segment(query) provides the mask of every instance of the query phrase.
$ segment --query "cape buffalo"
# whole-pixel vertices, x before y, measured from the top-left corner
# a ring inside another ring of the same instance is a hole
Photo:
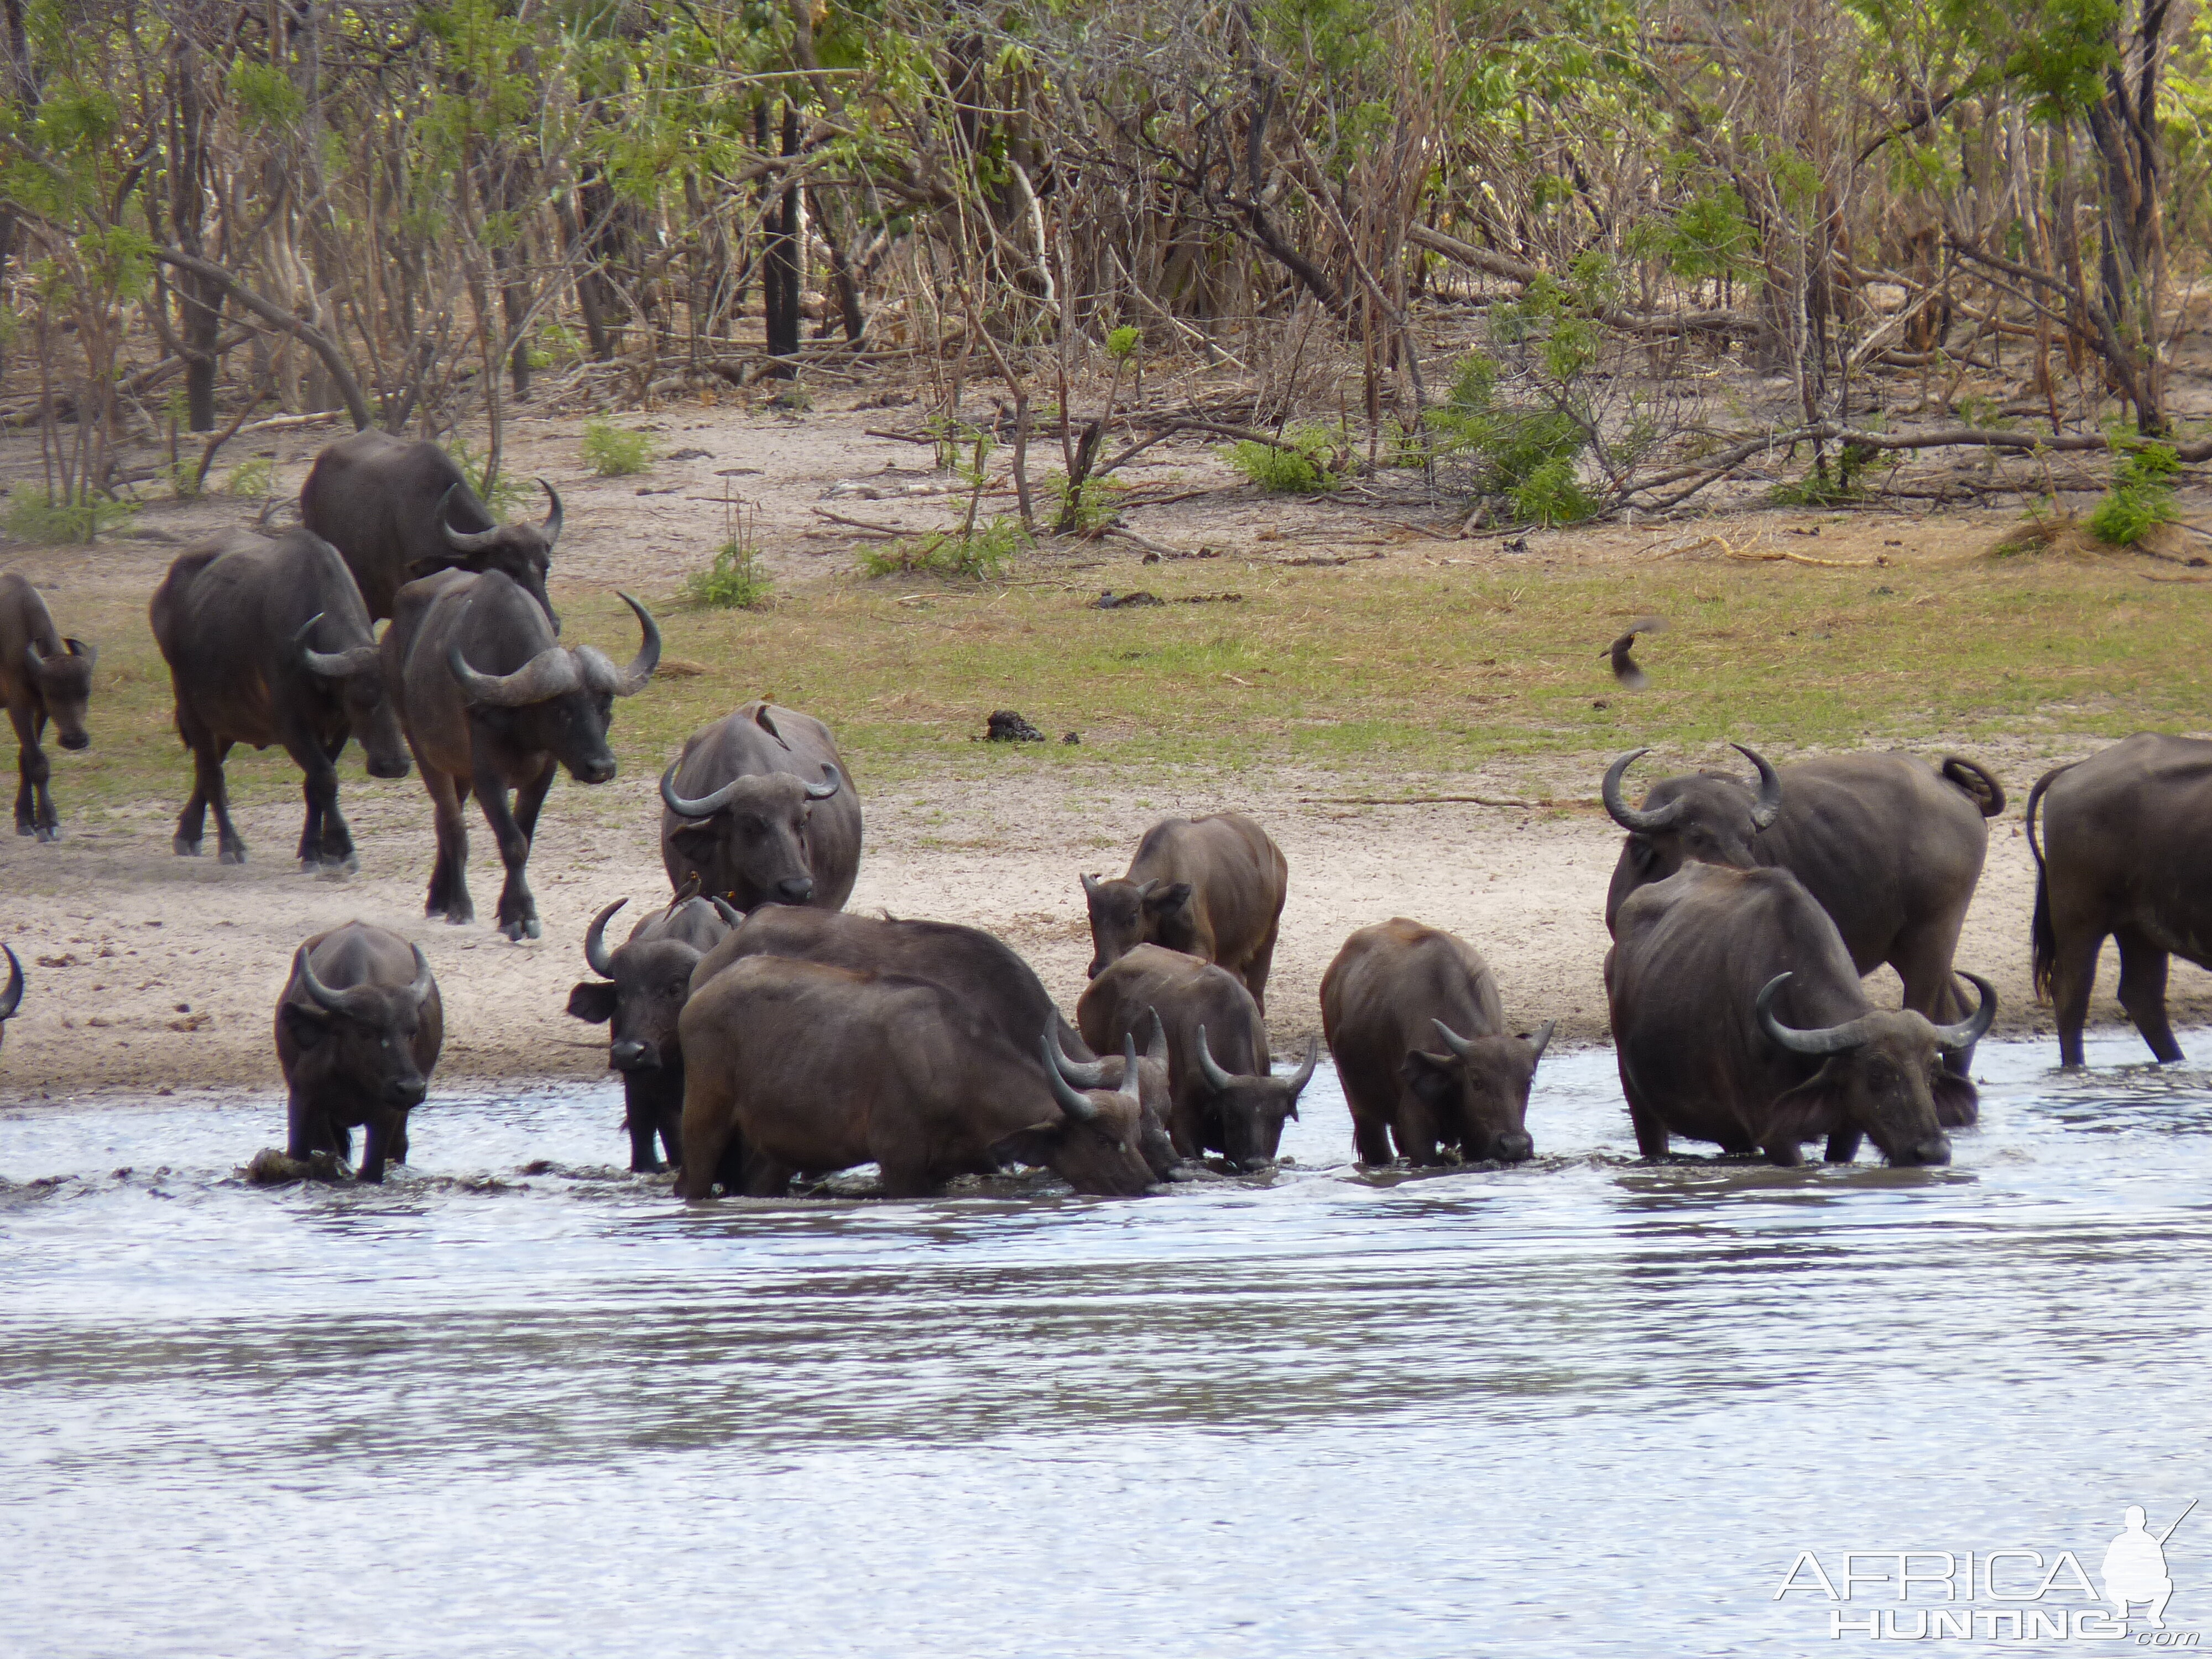
[[[4,954],[9,966],[9,976],[4,988],[0,988],[0,1038],[4,1038],[6,1021],[14,1016],[19,1009],[25,989],[25,977],[20,960],[10,946],[0,944],[0,954]]]
[[[1287,1077],[1273,1077],[1267,1036],[1257,1004],[1238,978],[1218,965],[1152,944],[1143,944],[1121,957],[1092,980],[1078,1004],[1077,1024],[1090,1047],[1103,1054],[1149,1030],[1156,1013],[1167,1034],[1172,1100],[1169,1127],[1174,1147],[1184,1158],[1198,1159],[1208,1150],[1221,1152],[1236,1169],[1249,1172],[1269,1167],[1274,1161],[1285,1119],[1297,1116],[1297,1102],[1317,1064],[1318,1040],[1310,1042],[1301,1066]]]
[[[1828,1162],[1850,1162],[1866,1135],[1893,1164],[1948,1164],[1951,1147],[1943,1128],[1973,1123],[1978,1109],[1975,1085],[1943,1066],[1943,1054],[1966,1051],[1987,1031],[1996,1011],[1993,988],[1971,974],[1981,1005],[1966,1023],[1936,1025],[1915,1011],[1873,1011],[1835,924],[1791,872],[1771,869],[1746,870],[1692,861],[1667,880],[1638,889],[1621,903],[1605,971],[1620,1072],[1640,1152],[1649,1158],[1666,1156],[1670,1133],[1717,1144],[1731,1156],[1760,1150],[1777,1165],[1800,1164],[1802,1143],[1825,1137]]]
[[[1125,877],[1107,881],[1086,873],[1082,879],[1095,947],[1089,975],[1095,977],[1138,945],[1149,942],[1220,965],[1242,981],[1261,1011],[1287,885],[1287,865],[1279,848],[1258,824],[1239,813],[1223,813],[1198,819],[1165,819],[1147,830]]]
[[[543,607],[556,634],[560,625],[545,588],[550,556],[560,534],[563,512],[558,494],[541,477],[550,508],[542,525],[498,525],[449,456],[432,442],[404,441],[371,428],[339,440],[321,451],[301,492],[303,525],[337,547],[356,577],[372,619],[392,617],[398,591],[407,582],[446,569],[503,572]]]
[[[658,1172],[665,1167],[655,1155],[656,1132],[670,1165],[681,1165],[680,1130],[684,1073],[677,1020],[689,996],[691,974],[702,957],[743,920],[718,900],[694,896],[640,919],[623,945],[609,952],[604,939],[608,921],[628,900],[620,898],[600,910],[586,931],[583,949],[588,965],[607,982],[580,981],[570,993],[566,1012],[587,1023],[611,1024],[610,1067],[623,1077],[633,1172]]]
[[[696,875],[706,890],[748,912],[766,902],[842,909],[854,885],[863,837],[860,805],[828,728],[813,717],[757,702],[693,733],[661,778],[661,848],[666,873],[677,889]]]
[[[386,929],[356,921],[308,939],[295,951],[293,969],[276,1007],[276,1044],[288,1087],[288,1157],[306,1163],[319,1151],[349,1161],[352,1127],[366,1126],[368,1133],[358,1178],[380,1182],[386,1162],[406,1162],[408,1114],[422,1100],[442,1046],[442,1005],[434,976],[421,949]]]
[[[1533,1074],[1555,1027],[1549,1022],[1534,1035],[1508,1036],[1499,994],[1489,966],[1472,945],[1449,933],[1400,917],[1353,933],[1328,969],[1321,988],[1323,1029],[1351,1109],[1356,1148],[1362,1163],[1387,1164],[1396,1152],[1418,1165],[1438,1163],[1440,1144],[1468,1160],[1524,1161],[1534,1154],[1524,1120]]]
[[[178,820],[173,844],[179,855],[198,856],[209,807],[216,819],[220,862],[243,863],[247,851],[230,817],[223,768],[233,744],[281,745],[302,771],[305,818],[296,854],[305,870],[357,868],[352,837],[337,805],[337,761],[349,736],[360,742],[372,778],[404,777],[409,765],[390,691],[392,684],[353,578],[331,544],[296,527],[270,539],[241,529],[223,532],[189,548],[173,562],[150,602],[151,627],[172,674],[177,732],[194,757],[194,787]]]
[[[1133,1094],[1076,1091],[1042,1059],[1051,1036],[1041,1028],[1026,1059],[956,993],[930,981],[763,955],[734,962],[700,986],[678,1021],[688,1073],[681,1136],[686,1158],[678,1189],[687,1200],[709,1197],[714,1182],[755,1196],[781,1194],[794,1174],[826,1172],[874,1161],[890,1197],[921,1196],[957,1174],[991,1174],[1010,1160],[1048,1166],[1083,1194],[1136,1195],[1152,1181],[1137,1146],[1140,1104]]]
[[[58,815],[49,789],[51,766],[40,742],[50,718],[63,749],[76,751],[89,746],[84,721],[98,651],[77,639],[60,636],[45,602],[33,586],[17,572],[0,573],[0,695],[18,738],[19,787],[15,803],[15,832],[46,842],[60,839]]]
[[[2212,863],[2212,741],[2142,732],[2039,779],[2028,798],[2026,824],[2039,871],[2032,927],[2034,985],[2054,1002],[2062,1065],[2078,1066],[2083,1062],[2082,1033],[2104,939],[2117,937],[2120,961],[2119,1002],[2160,1062],[2182,1060],[2164,1006],[2170,954],[2212,968],[2212,892],[2205,876]],[[2036,830],[2039,805],[2045,819],[2042,836]]]
[[[607,740],[613,699],[644,690],[659,658],[662,640],[653,617],[636,599],[620,593],[639,621],[643,643],[627,670],[618,670],[593,647],[562,647],[535,600],[504,574],[446,571],[403,587],[381,645],[386,676],[398,695],[401,721],[434,805],[438,849],[425,910],[459,926],[475,918],[465,878],[468,846],[462,806],[473,788],[507,870],[497,911],[499,930],[511,940],[539,937],[543,927],[524,874],[538,817],[558,765],[584,785],[605,783],[616,776],[617,764]]]
[[[1078,1089],[1127,1091],[1131,1058],[1135,1066],[1141,1118],[1139,1148],[1155,1179],[1163,1182],[1188,1178],[1188,1169],[1165,1127],[1172,1113],[1172,1086],[1169,1066],[1169,1047],[1164,1024],[1156,1010],[1152,1015],[1147,1048],[1141,1055],[1135,1054],[1133,1036],[1125,1038],[1126,1054],[1109,1054],[1096,1060],[1079,1060],[1068,1053],[1057,1035],[1047,1055],[1062,1079]]]
[[[1939,771],[1901,752],[1824,757],[1777,769],[1749,749],[1734,744],[1758,769],[1758,787],[1710,772],[1668,779],[1654,785],[1639,809],[1628,808],[1621,794],[1621,775],[1644,749],[1621,757],[1608,769],[1602,793],[1607,811],[1628,831],[1606,903],[1608,929],[1630,892],[1670,876],[1688,860],[1743,868],[1778,867],[1794,873],[1834,921],[1860,974],[1887,962],[1904,981],[1903,1006],[1936,1020],[1957,1019],[1966,1009],[1951,969],[1958,938],[1981,872],[1988,842],[1985,819],[2002,811],[2005,794],[1996,777],[1973,761],[1946,756]]]

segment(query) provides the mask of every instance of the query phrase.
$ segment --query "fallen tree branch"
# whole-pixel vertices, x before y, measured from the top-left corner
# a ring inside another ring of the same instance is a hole
[[[866,532],[881,538],[896,539],[923,532],[852,518],[815,505],[810,509],[818,516],[834,524]]]
[[[350,368],[335,343],[319,329],[254,291],[224,266],[173,248],[155,247],[151,256],[157,261],[191,271],[222,285],[238,304],[276,328],[290,333],[317,355],[331,375],[358,431],[374,424],[368,404]]]
[[[1471,804],[1498,808],[1528,810],[1541,809],[1587,809],[1602,805],[1602,801],[1595,798],[1542,799],[1497,798],[1470,794],[1426,794],[1399,797],[1300,797],[1301,804],[1382,805],[1415,805],[1437,804]]]

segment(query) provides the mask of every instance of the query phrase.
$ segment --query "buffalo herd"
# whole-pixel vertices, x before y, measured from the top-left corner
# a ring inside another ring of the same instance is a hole
[[[1094,953],[1072,1024],[1018,953],[978,927],[846,912],[863,848],[859,791],[827,726],[762,701],[693,732],[659,778],[660,848],[673,896],[608,943],[619,899],[592,918],[568,1013],[609,1030],[609,1066],[623,1078],[633,1170],[673,1170],[683,1198],[784,1194],[793,1181],[872,1163],[894,1197],[1022,1164],[1050,1169],[1081,1194],[1132,1196],[1220,1161],[1232,1174],[1267,1170],[1318,1063],[1320,1038],[1278,1075],[1265,1018],[1267,987],[1289,887],[1285,858],[1261,825],[1236,812],[1155,823],[1121,876],[1081,876]],[[1993,988],[1952,961],[2005,790],[1974,761],[1856,754],[1777,768],[1741,744],[1753,778],[1706,772],[1659,780],[1631,805],[1625,754],[1603,775],[1602,804],[1626,834],[1606,899],[1605,983],[1620,1080],[1640,1153],[1663,1158],[1676,1138],[1794,1166],[1809,1143],[1848,1163],[1867,1139],[1892,1164],[1942,1164],[1978,1108],[1967,1063],[1997,1012]],[[562,639],[546,582],[563,514],[556,492],[542,524],[500,524],[441,449],[366,432],[329,446],[302,488],[301,526],[273,536],[232,530],[179,553],[149,607],[193,774],[173,848],[196,856],[210,809],[222,863],[244,861],[222,774],[233,745],[282,746],[303,775],[302,869],[353,870],[357,856],[337,799],[337,760],[356,741],[372,777],[421,772],[436,826],[427,914],[470,923],[465,803],[475,794],[504,866],[495,924],[511,941],[543,933],[525,872],[538,816],[558,770],[588,786],[614,778],[613,706],[651,681],[662,641],[647,608],[625,593],[641,638],[628,665]],[[2180,1059],[2164,1006],[2170,956],[2212,968],[2212,890],[2202,879],[2212,817],[2212,741],[2143,733],[2042,777],[2025,809],[2037,873],[2032,942],[2035,985],[2055,1001],[2062,1064],[2076,1066],[2100,950],[2118,940],[2121,1004],[2160,1061]],[[1362,1164],[1522,1163],[1534,1156],[1528,1102],[1553,1024],[1516,1030],[1492,968],[1467,939],[1399,916],[1354,932],[1325,973],[1320,1009]],[[443,1005],[422,950],[389,929],[356,921],[301,943],[276,1010],[275,1042],[288,1089],[287,1156],[373,1181],[407,1156],[410,1112],[425,1098],[443,1042]],[[43,730],[82,750],[96,650],[63,634],[27,580],[0,573],[0,688],[19,742],[18,834],[58,838]],[[26,994],[23,964],[3,944],[0,1036]],[[1900,1008],[1874,1007],[1862,976],[1887,963],[1903,981]]]

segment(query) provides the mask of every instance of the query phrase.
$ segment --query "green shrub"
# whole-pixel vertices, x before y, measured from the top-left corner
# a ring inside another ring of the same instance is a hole
[[[267,495],[272,488],[275,473],[274,461],[268,457],[255,457],[241,463],[230,472],[223,485],[224,493],[234,496],[249,497]]]
[[[684,597],[691,605],[705,608],[765,609],[772,600],[773,577],[761,560],[757,550],[742,539],[733,538],[723,544],[709,567],[693,573],[685,584]]]
[[[939,531],[870,547],[862,556],[862,569],[871,579],[892,574],[931,574],[982,580],[996,580],[1006,574],[1030,540],[1018,516],[1001,514],[968,529]]]
[[[2172,447],[2164,444],[2148,444],[2116,458],[2112,489],[2091,512],[2087,522],[2092,533],[2102,543],[2114,546],[2130,546],[2156,526],[2173,521],[2179,515],[2172,496],[2179,462]]]
[[[1265,493],[1318,494],[1337,489],[1352,459],[1345,432],[1309,423],[1285,430],[1279,445],[1249,440],[1239,441],[1221,453],[1226,462]]]
[[[1573,522],[1591,516],[1598,508],[1579,483],[1576,464],[1589,445],[1588,429],[1571,414],[1556,407],[1522,407],[1500,400],[1498,365],[1482,352],[1474,352],[1457,365],[1447,400],[1427,416],[1442,450],[1471,456],[1476,464],[1475,494],[1512,497],[1519,519],[1542,523]]]
[[[1598,504],[1583,488],[1573,461],[1561,457],[1541,463],[1510,492],[1518,520],[1547,527],[1583,521],[1596,514]]]
[[[92,542],[100,532],[130,521],[138,511],[137,504],[113,499],[94,499],[79,502],[58,502],[38,496],[18,495],[10,499],[3,524],[8,534],[16,539],[40,544],[52,545]]]
[[[1855,445],[1848,445],[1840,452],[1833,473],[1817,467],[1798,481],[1776,484],[1768,492],[1768,500],[1775,506],[1817,508],[1840,506],[1863,498],[1863,491],[1858,480],[1876,452]]]
[[[489,453],[480,459],[465,440],[456,437],[448,441],[447,450],[470,489],[497,520],[506,520],[525,503],[532,491],[510,471],[502,471],[489,489],[484,482]]]
[[[582,462],[599,477],[608,477],[631,476],[645,471],[653,460],[654,445],[651,434],[640,430],[619,428],[609,422],[595,419],[586,422],[581,445]]]
[[[1054,529],[1063,532],[1088,533],[1110,522],[1120,510],[1119,499],[1125,489],[1107,478],[1089,477],[1071,495],[1066,473],[1056,471],[1045,479],[1042,491],[1054,507],[1053,520]]]

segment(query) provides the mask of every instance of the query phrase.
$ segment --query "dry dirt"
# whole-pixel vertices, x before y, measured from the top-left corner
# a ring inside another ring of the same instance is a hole
[[[444,1077],[586,1073],[604,1066],[604,1034],[564,1017],[567,988],[586,974],[578,943],[592,911],[618,896],[640,907],[665,899],[652,778],[627,776],[588,797],[564,778],[550,798],[529,870],[546,924],[543,940],[509,945],[485,924],[456,930],[421,915],[430,853],[428,805],[416,781],[370,783],[349,751],[343,797],[360,846],[361,873],[345,879],[300,875],[287,855],[299,831],[296,796],[240,811],[253,860],[242,868],[173,856],[168,841],[186,769],[172,793],[116,810],[73,811],[62,757],[56,780],[69,837],[55,847],[0,839],[0,933],[25,959],[31,988],[0,1051],[0,1100],[63,1097],[92,1091],[276,1085],[270,1015],[295,945],[309,933],[358,915],[420,939],[440,979],[449,1016]],[[1604,1035],[1602,902],[1620,835],[1601,814],[1453,805],[1357,807],[1315,798],[1397,793],[1392,780],[1277,775],[1265,793],[1038,780],[991,787],[925,781],[875,793],[861,775],[868,845],[852,907],[975,923],[1005,935],[1072,1008],[1089,954],[1078,873],[1120,870],[1143,830],[1159,816],[1235,808],[1255,815],[1283,845],[1292,876],[1269,1006],[1277,1048],[1287,1051],[1317,1028],[1319,978],[1348,932],[1395,914],[1461,931],[1489,956],[1516,1021],[1559,1018],[1565,1040],[1593,1042]],[[510,467],[552,477],[568,503],[555,588],[621,584],[665,593],[723,538],[723,493],[759,503],[757,538],[787,585],[850,568],[852,541],[815,508],[915,529],[945,521],[946,501],[927,449],[864,430],[911,424],[911,410],[823,411],[798,420],[742,408],[684,406],[622,423],[653,426],[663,452],[705,451],[634,479],[591,479],[577,464],[575,417],[520,421],[510,434]],[[1325,509],[1229,497],[1134,511],[1137,529],[1183,548],[1294,538],[1411,558],[1491,558],[1491,543],[1432,540],[1341,501]],[[2033,868],[2018,827],[2019,799],[2050,758],[1990,755],[2014,789],[1958,958],[1998,983],[2009,1030],[2048,1024],[2028,994],[2026,953]],[[180,543],[253,515],[251,501],[152,505],[128,537],[92,551],[0,548],[0,558],[49,588],[143,601]],[[332,427],[242,438],[232,458],[273,450],[276,500],[292,494]],[[1648,528],[1532,535],[1531,554],[1600,560],[1650,545]],[[1996,517],[1964,513],[1915,521],[1914,552],[1987,545]],[[1208,449],[1162,453],[1149,495],[1219,481]],[[1820,554],[1859,557],[1894,543],[1899,519],[1832,526]],[[2180,1017],[2212,1012],[2212,978],[2177,963],[2172,999]],[[488,917],[499,888],[498,859],[477,823],[472,890]],[[0,471],[19,477],[36,456],[20,436],[0,447]],[[1738,541],[1777,533],[1766,514],[1718,526]],[[2096,1017],[2118,1018],[2108,960]]]

